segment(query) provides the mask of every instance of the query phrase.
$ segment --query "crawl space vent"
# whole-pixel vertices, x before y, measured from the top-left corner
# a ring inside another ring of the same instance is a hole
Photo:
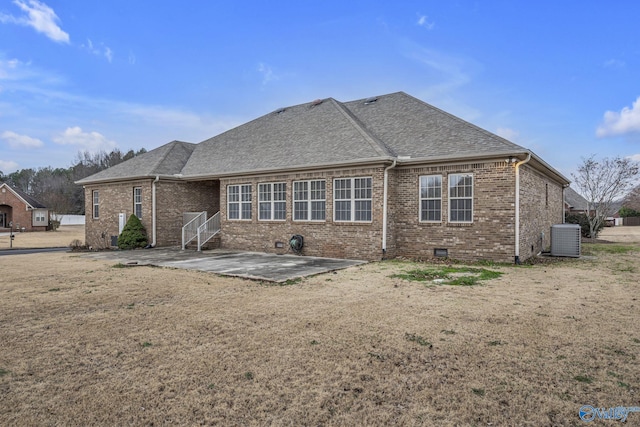
[[[579,257],[581,250],[581,229],[579,224],[557,224],[551,226],[551,256]]]

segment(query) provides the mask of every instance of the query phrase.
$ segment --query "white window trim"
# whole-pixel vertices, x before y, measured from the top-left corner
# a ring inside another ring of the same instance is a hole
[[[447,187],[448,205],[448,209],[449,223],[456,224],[468,224],[473,223],[475,205],[474,200],[474,191],[475,181],[473,173],[456,173],[454,174],[449,174],[447,178]],[[452,177],[456,177],[459,176],[464,176],[471,177],[471,197],[451,197],[451,189]],[[454,220],[451,219],[452,204],[452,200],[471,200],[471,221]]]
[[[230,185],[227,185],[227,219],[230,221],[252,221],[252,206],[253,202],[252,191],[252,184],[234,184]],[[229,189],[232,187],[238,187],[238,201],[229,202]],[[238,204],[238,218],[229,218],[230,211],[229,206],[232,204]],[[242,189],[249,186],[249,191],[248,193],[250,197],[248,201],[243,199],[243,194]],[[243,218],[243,213],[246,213],[247,209],[246,205],[248,205],[248,218]]]
[[[316,180],[308,180],[294,181],[292,191],[293,196],[292,213],[292,217],[293,221],[300,222],[326,222],[326,191],[327,191],[325,179],[318,179]],[[312,182],[324,182],[324,197],[321,199],[311,199],[312,192],[311,185]],[[324,202],[325,206],[324,213],[324,219],[312,219],[312,202]],[[307,183],[307,191],[306,189],[307,199],[305,200],[300,200],[296,199],[296,193],[297,195],[296,186],[297,183]],[[303,219],[296,219],[295,215],[295,211],[296,203],[306,203],[306,209],[307,217]]]
[[[442,193],[443,179],[442,175],[438,174],[432,175],[425,175],[419,176],[419,184],[418,188],[419,196],[418,194],[419,204],[419,222],[424,223],[442,223],[442,206],[443,208],[442,199]],[[430,178],[432,177],[436,177],[440,178],[440,197],[438,198],[422,197],[422,178]],[[440,200],[440,220],[423,220],[422,217],[423,210],[422,205],[423,200]]]
[[[97,219],[99,219],[99,190],[93,190],[92,193],[92,218]],[[97,203],[96,201],[97,198]]]
[[[142,219],[142,187],[134,187],[133,192],[133,200],[134,204],[133,209],[134,214],[140,219]],[[139,189],[139,202],[137,202],[136,197],[137,197],[136,193]],[[137,206],[141,207],[140,208],[140,216],[137,215]]]
[[[275,221],[279,222],[286,221],[286,211],[287,213],[286,204],[287,199],[286,190],[286,182],[267,182],[263,183],[258,183],[257,194],[258,194],[257,211],[257,219],[260,221]],[[285,218],[281,218],[275,219],[275,207],[276,203],[285,203]],[[282,185],[284,186],[284,200],[275,200],[275,186]],[[260,206],[262,204],[267,204],[267,202],[270,206],[269,218],[260,218],[261,211]],[[260,187],[268,185],[270,187],[268,192],[270,195],[270,200],[265,201],[261,200],[262,192]]]
[[[341,178],[334,178],[333,183],[333,221],[339,223],[372,223],[373,219],[373,177],[369,176],[362,176],[364,177]],[[371,179],[371,198],[355,198],[355,179]],[[371,201],[371,220],[355,220],[355,201]],[[349,180],[351,184],[350,188],[351,192],[351,196],[350,199],[336,199],[336,181],[340,181],[342,180]],[[350,220],[340,220],[336,219],[337,210],[336,209],[336,201],[350,201]]]
[[[48,225],[47,222],[47,214],[46,216],[47,211],[43,210],[35,210],[33,214],[33,221],[34,225]]]

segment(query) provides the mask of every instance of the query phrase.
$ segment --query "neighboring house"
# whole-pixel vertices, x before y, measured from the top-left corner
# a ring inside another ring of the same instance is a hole
[[[24,231],[46,231],[49,225],[49,211],[44,205],[32,197],[23,192],[4,183],[0,184],[0,231],[9,231],[10,229]]]
[[[580,214],[584,214],[589,211],[589,206],[588,201],[571,187],[566,187],[564,193],[564,200],[565,212],[567,215]]]
[[[137,215],[148,230],[153,246],[180,245],[185,213],[206,211],[219,224],[214,246],[230,249],[282,253],[289,251],[289,239],[296,234],[304,237],[303,255],[371,260],[396,257],[425,258],[444,256],[464,260],[521,261],[549,247],[550,225],[563,222],[563,189],[569,181],[531,151],[401,92],[343,103],[331,98],[280,109],[197,144],[174,141],[77,182],[85,187],[86,207],[86,243],[96,248],[111,246],[129,214]]]
[[[571,187],[567,187],[564,191],[564,199],[565,215],[573,215],[586,214],[595,215],[595,207],[590,209],[588,201]],[[623,222],[619,215],[618,211],[622,208],[623,202],[617,201],[612,203],[609,209],[609,212],[606,213],[605,226],[609,226],[622,225]]]

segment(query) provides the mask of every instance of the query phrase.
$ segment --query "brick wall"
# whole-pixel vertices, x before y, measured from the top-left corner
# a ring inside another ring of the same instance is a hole
[[[157,199],[157,246],[172,246],[181,244],[181,234],[183,225],[183,212],[207,212],[208,218],[220,210],[219,203],[220,198],[219,181],[193,182],[161,181],[157,183],[156,193]]]
[[[553,224],[560,224],[563,220],[563,191],[562,186],[546,177],[525,163],[520,168],[520,210],[521,214],[520,221],[520,260],[525,260],[550,247],[550,229]]]
[[[13,221],[13,230],[24,228],[27,231],[42,231],[46,230],[47,226],[33,226],[33,211],[27,208],[24,202],[16,196],[13,192],[6,188],[2,188],[3,191],[0,191],[0,212],[5,213],[6,215],[7,229],[9,221]]]
[[[100,185],[89,185],[85,187],[86,237],[86,244],[95,248],[105,248],[111,245],[111,236],[118,235],[119,229],[119,213],[125,213],[126,220],[134,211],[134,201],[133,196],[134,188],[138,187],[142,188],[142,215],[141,222],[145,226],[150,244],[152,240],[152,178],[121,183],[112,183]],[[156,246],[180,245],[181,241],[182,213],[189,211],[207,211],[209,216],[213,214],[219,210],[219,185],[217,181],[192,183],[160,180],[156,185],[157,209],[156,234]],[[93,218],[93,190],[99,190],[99,218]]]
[[[380,260],[382,256],[382,213],[383,175],[384,167],[372,167],[277,175],[268,175],[243,179],[221,179],[221,217],[222,221],[221,246],[225,248],[274,253],[285,253],[289,251],[288,242],[292,235],[299,234],[304,237],[303,255],[372,260]],[[372,177],[372,221],[364,223],[333,222],[333,178]],[[326,222],[299,221],[292,221],[293,181],[323,179],[326,183]],[[266,221],[258,220],[258,183],[285,182],[287,191],[287,218],[283,221]],[[226,192],[227,186],[235,184],[252,184],[252,220],[229,220],[227,214],[227,205]],[[284,248],[279,249],[275,247],[277,241],[284,243]]]
[[[111,247],[111,236],[119,235],[119,213],[125,213],[125,222],[134,211],[134,188],[138,187],[142,188],[142,216],[141,220],[151,241],[151,188],[152,178],[121,183],[114,183],[98,185],[85,185],[85,244],[98,249]],[[99,218],[93,218],[93,190],[99,191]]]
[[[277,253],[290,252],[288,242],[292,235],[299,234],[304,237],[303,255],[372,260],[380,260],[385,256],[382,251],[383,189],[384,164],[377,167],[341,169],[223,179],[219,181],[193,182],[161,181],[157,183],[157,246],[179,245],[181,241],[182,213],[207,210],[209,216],[220,210],[222,231],[213,244],[222,248]],[[464,260],[482,259],[503,262],[513,262],[515,251],[515,169],[501,160],[478,163],[416,167],[397,167],[389,171],[387,258],[404,257],[422,259],[434,257],[434,249],[447,249],[449,258]],[[562,221],[562,187],[525,164],[521,168],[521,218],[520,259],[524,260],[549,246],[549,230],[551,225]],[[123,212],[128,216],[133,212],[133,187],[141,187],[143,195],[143,222],[151,239],[151,179],[125,183],[86,187],[86,224],[87,244],[97,248],[109,246],[110,236],[118,234],[118,213]],[[333,221],[333,179],[372,176],[372,222],[350,223]],[[307,221],[293,221],[293,181],[324,179],[326,184],[326,220],[321,222]],[[457,173],[473,173],[473,223],[453,223],[449,221],[448,176]],[[442,221],[435,223],[419,222],[419,178],[423,175],[442,175]],[[258,183],[286,183],[286,221],[258,221]],[[227,214],[227,185],[252,184],[252,220],[229,220]],[[95,188],[100,191],[100,219],[92,219],[92,192]],[[282,242],[283,248],[277,248],[275,242]]]
[[[394,170],[397,182],[396,199],[392,202],[395,206],[396,255],[409,258],[426,259],[434,256],[434,249],[447,249],[449,258],[464,260],[484,259],[505,262],[513,261],[514,239],[515,174],[512,166],[508,165],[503,161],[484,163],[422,167],[402,167]],[[448,176],[457,173],[473,173],[473,223],[450,223],[449,219]],[[442,221],[434,223],[419,221],[419,178],[423,175],[442,175]]]

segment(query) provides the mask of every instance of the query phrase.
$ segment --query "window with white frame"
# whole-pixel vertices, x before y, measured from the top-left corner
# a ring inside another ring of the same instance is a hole
[[[363,178],[343,178],[334,180],[334,220],[338,222],[370,222],[372,219],[372,177],[365,177]]]
[[[92,198],[93,214],[93,218],[99,218],[99,191],[95,189],[92,193]]]
[[[134,189],[134,193],[133,197],[134,201],[134,214],[135,214],[137,218],[142,219],[142,188],[140,187],[135,187]]]
[[[34,223],[43,224],[44,224],[47,222],[46,217],[46,211],[39,210],[34,212]]]
[[[324,221],[326,218],[326,184],[325,180],[311,180],[309,181],[298,181],[293,183],[294,189],[294,202],[293,219],[299,221]]]
[[[286,220],[286,183],[262,183],[258,185],[258,206],[259,214],[258,218],[261,220]]]
[[[242,185],[231,185],[227,186],[227,211],[228,219],[247,220],[251,220],[252,202],[252,188],[251,184],[246,184]]]
[[[449,222],[472,222],[473,214],[473,174],[452,174],[448,176],[449,200]]]
[[[442,175],[432,175],[430,176],[420,176],[420,222],[441,222],[442,218]]]

